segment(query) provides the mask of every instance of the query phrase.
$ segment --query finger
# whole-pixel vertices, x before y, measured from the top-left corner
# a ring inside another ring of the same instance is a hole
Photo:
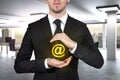
[[[54,37],[50,40],[50,44],[51,43],[55,41],[59,39],[55,37]]]
[[[70,64],[68,62],[64,62],[64,64],[58,66],[58,68],[62,68],[68,66]]]
[[[56,34],[50,41],[50,43],[55,42],[53,41],[61,40],[62,36],[60,33],[58,34]]]
[[[48,65],[52,67],[56,67],[63,64],[65,62],[54,59],[48,59]]]
[[[66,60],[65,58],[66,61],[72,59],[72,56],[68,57]]]
[[[66,66],[67,64],[66,63],[62,61],[61,63],[57,63],[56,67],[58,68],[62,68]]]
[[[57,60],[55,62],[55,67],[60,67],[61,66],[62,68],[62,64],[64,67],[65,63],[66,62]]]
[[[72,57],[71,55],[70,57],[68,57],[65,61],[64,59],[64,64],[63,64],[59,66],[58,67],[58,68],[62,68],[68,66],[71,61]]]
[[[70,63],[70,62],[72,58],[72,56],[69,57],[65,60],[63,61],[66,63]]]

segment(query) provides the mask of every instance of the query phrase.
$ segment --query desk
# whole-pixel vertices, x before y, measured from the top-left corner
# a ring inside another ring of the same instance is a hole
[[[6,48],[6,52],[8,55],[8,51],[9,43],[0,43],[1,47],[1,53],[3,50],[3,46],[7,47]]]

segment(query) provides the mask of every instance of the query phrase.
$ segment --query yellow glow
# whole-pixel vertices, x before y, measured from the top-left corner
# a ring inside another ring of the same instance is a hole
[[[52,49],[52,55],[57,58],[60,58],[66,55],[65,54],[64,51],[65,53],[65,49],[64,45],[60,44],[55,44]]]

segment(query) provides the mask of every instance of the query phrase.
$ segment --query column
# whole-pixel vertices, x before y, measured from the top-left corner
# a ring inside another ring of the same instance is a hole
[[[107,28],[106,24],[103,24],[103,36],[102,34],[103,38],[102,42],[103,40],[103,48],[106,49],[106,26]]]
[[[116,12],[118,11],[110,11],[106,12],[107,14],[107,43],[106,41],[107,45],[107,59],[110,60],[115,60],[116,58],[116,33],[117,23]]]

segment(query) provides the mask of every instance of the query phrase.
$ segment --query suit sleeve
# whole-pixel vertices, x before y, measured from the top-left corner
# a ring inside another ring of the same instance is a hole
[[[87,27],[86,26],[85,24],[84,26],[84,30],[83,33],[84,31],[83,35],[84,34],[82,43],[79,43],[79,39],[77,42],[78,46],[77,44],[77,48],[74,54],[75,57],[80,59],[84,61],[86,63],[96,68],[101,68],[104,62],[103,58],[100,52],[96,46],[95,47],[94,42],[90,33]]]
[[[46,70],[44,64],[44,60],[43,59],[35,60],[30,61],[32,60],[30,60],[32,53],[33,49],[31,35],[31,30],[29,26],[28,28],[23,39],[23,41],[21,45],[21,47],[19,51],[15,60],[14,68],[17,73],[30,73],[41,72],[45,72]]]

